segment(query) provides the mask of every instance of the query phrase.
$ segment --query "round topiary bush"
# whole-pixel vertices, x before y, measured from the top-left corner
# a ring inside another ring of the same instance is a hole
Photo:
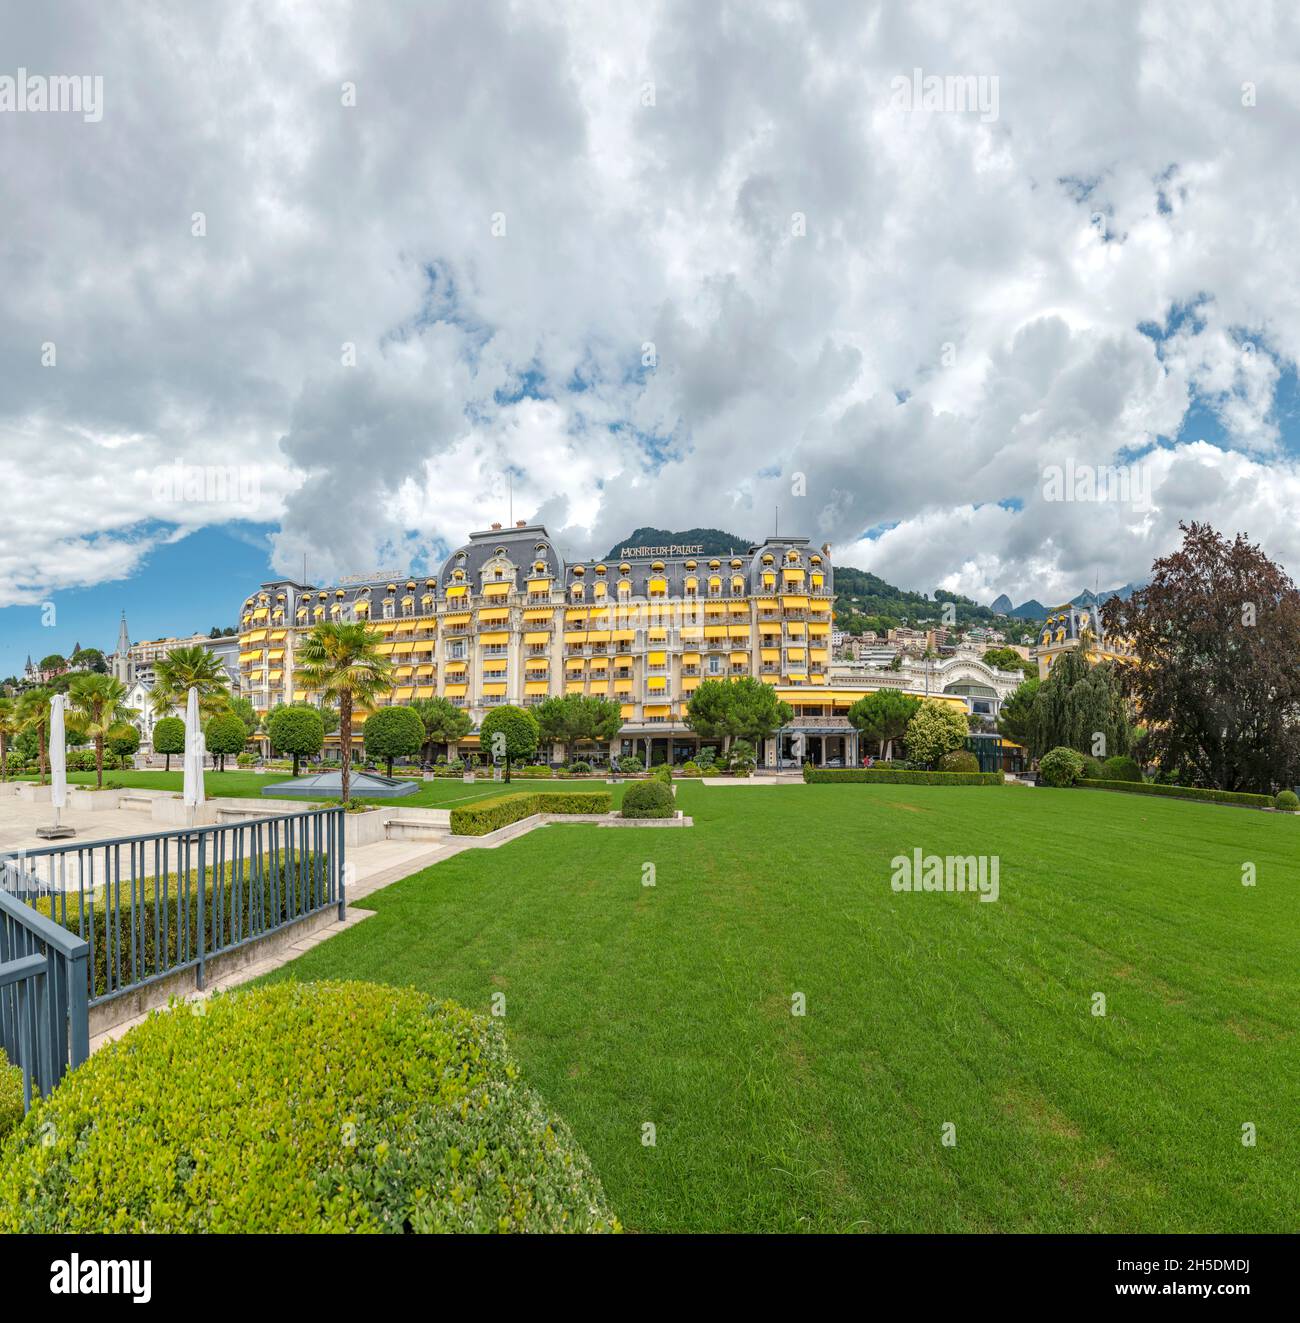
[[[1135,782],[1141,782],[1143,778],[1140,767],[1131,757],[1123,756],[1113,756],[1104,761],[1100,775],[1105,779]]]
[[[634,755],[623,755],[618,760],[617,766],[620,773],[626,775],[639,773],[644,770],[644,765],[641,759]]]
[[[586,776],[591,774],[592,769],[590,763],[580,760],[571,763],[567,770],[570,775],[579,776]]]
[[[1280,811],[1293,813],[1300,810],[1300,799],[1292,790],[1283,790],[1276,795],[1273,806]]]
[[[592,1169],[566,1127],[517,1076],[498,1026],[452,1003],[436,1003],[420,992],[355,982],[322,982],[257,988],[155,1015],[73,1071],[0,1148],[0,1232],[606,1231],[619,1229]]]
[[[625,818],[663,818],[672,817],[674,813],[674,799],[670,788],[656,778],[629,787],[623,796],[621,816]]]
[[[666,765],[658,765],[652,774],[653,779],[667,785],[671,785],[672,781],[672,773],[670,768]]]
[[[978,773],[980,769],[978,759],[974,753],[967,750],[955,750],[942,755],[938,761],[938,770],[944,772],[971,773]]]
[[[1082,769],[1081,776],[1085,779],[1099,779],[1105,775],[1102,762],[1090,755],[1083,754],[1082,759]]]
[[[1063,746],[1058,746],[1043,756],[1039,764],[1040,773],[1044,782],[1049,786],[1064,787],[1073,785],[1083,776],[1084,756],[1076,750]]]

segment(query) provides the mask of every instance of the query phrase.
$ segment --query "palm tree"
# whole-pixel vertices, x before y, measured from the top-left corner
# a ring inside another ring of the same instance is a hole
[[[90,673],[77,676],[70,685],[69,696],[72,709],[70,725],[81,737],[92,739],[95,745],[97,786],[102,787],[104,742],[109,731],[129,718],[131,714],[123,702],[126,694],[126,685],[109,674]]]
[[[213,653],[200,646],[177,648],[154,664],[155,680],[151,698],[155,713],[162,716],[173,709],[184,710],[188,689],[193,686],[198,692],[200,712],[204,719],[224,712],[230,701],[228,678],[223,665]]]
[[[298,649],[299,671],[305,687],[316,691],[321,700],[338,703],[341,756],[342,798],[346,805],[350,796],[350,767],[352,719],[355,704],[369,706],[393,688],[394,678],[389,661],[375,650],[383,636],[358,623],[323,622],[316,626]]]
[[[49,731],[51,690],[43,687],[37,687],[26,690],[20,697],[16,709],[20,732],[33,732],[36,737],[38,750],[39,784],[45,785],[47,766],[47,748]]]
[[[21,728],[15,702],[8,697],[0,696],[0,780],[7,780],[7,764],[8,742],[11,737],[19,732]]]

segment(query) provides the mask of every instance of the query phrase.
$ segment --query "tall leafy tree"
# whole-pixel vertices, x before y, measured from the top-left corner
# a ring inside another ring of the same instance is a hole
[[[153,728],[153,751],[163,753],[166,759],[165,770],[170,772],[170,756],[184,754],[186,733],[184,719],[170,716],[157,719]]]
[[[1035,702],[1042,682],[1035,676],[1026,678],[1008,697],[1001,705],[997,721],[997,729],[1004,738],[1027,749],[1031,757],[1043,751],[1038,741],[1034,722]]]
[[[415,700],[410,706],[422,720],[425,733],[423,748],[427,757],[433,744],[452,745],[464,738],[472,729],[473,723],[470,714],[444,697]]]
[[[540,734],[538,722],[530,711],[507,705],[494,708],[485,715],[480,727],[481,746],[492,758],[503,757],[505,764],[505,781],[510,782],[511,764],[531,757],[537,750]]]
[[[209,719],[204,728],[206,750],[216,758],[218,771],[224,772],[226,756],[242,753],[249,735],[247,728],[241,719],[230,712],[223,712]]]
[[[399,757],[409,757],[419,752],[425,740],[425,727],[419,715],[406,706],[394,706],[377,709],[366,719],[363,729],[363,736],[366,752],[373,758],[383,758],[386,762],[388,776],[392,777],[394,760]]]
[[[322,751],[324,739],[324,723],[318,711],[311,707],[281,705],[270,713],[266,723],[267,734],[273,751],[292,756],[292,776],[298,777],[301,757],[317,755]]]
[[[69,723],[82,739],[91,739],[95,749],[97,786],[103,786],[103,760],[105,739],[111,730],[130,719],[131,712],[124,704],[126,686],[113,676],[97,673],[87,673],[76,676],[68,689],[71,708]]]
[[[613,739],[622,726],[621,704],[595,695],[571,694],[549,698],[532,710],[538,722],[541,742],[563,744],[566,762],[571,758],[574,745],[584,740],[599,744]]]
[[[350,801],[350,776],[353,713],[358,705],[369,707],[393,688],[394,678],[390,662],[376,650],[383,638],[380,634],[359,623],[323,622],[315,627],[300,647],[298,656],[303,682],[323,699],[338,706],[341,754],[342,798],[345,804]]]
[[[920,705],[908,726],[905,737],[909,757],[927,764],[934,764],[946,753],[962,748],[968,733],[968,725],[965,712],[951,705],[926,699]]]
[[[910,722],[920,706],[920,699],[891,689],[883,689],[869,693],[852,705],[847,714],[849,722],[864,737],[877,743],[880,757],[891,758],[894,743],[903,739]]]
[[[47,751],[49,732],[51,690],[40,685],[25,691],[18,700],[17,711],[20,734],[25,733],[30,735],[36,742],[39,771],[39,783],[45,785],[47,772]]]
[[[773,687],[753,676],[734,680],[706,680],[699,685],[688,702],[686,724],[703,738],[722,740],[725,752],[730,752],[732,741],[742,737],[756,744],[770,737],[793,718],[793,707],[778,699]]]
[[[8,769],[7,765],[9,742],[20,730],[20,721],[15,701],[7,696],[0,696],[0,780],[7,780]]]
[[[189,688],[197,689],[201,716],[210,717],[226,710],[230,701],[229,685],[226,671],[217,656],[198,645],[177,649],[154,663],[155,683],[151,695],[151,701],[156,714],[165,714],[173,709],[185,710]]]
[[[1268,792],[1278,785],[1291,785],[1300,775],[1300,593],[1284,570],[1240,533],[1231,542],[1206,523],[1182,523],[1183,542],[1176,552],[1155,561],[1149,583],[1124,602],[1111,598],[1101,613],[1107,632],[1129,639],[1137,663],[1123,668],[1123,679],[1147,730],[1138,753],[1187,784],[1239,791]]]

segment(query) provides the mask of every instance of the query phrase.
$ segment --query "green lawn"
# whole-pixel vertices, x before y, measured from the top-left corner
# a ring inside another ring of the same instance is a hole
[[[575,1128],[626,1225],[637,1230],[1291,1231],[1300,1199],[1300,894],[1296,864],[1300,819],[1221,807],[1054,789],[845,786],[710,788],[688,783],[678,793],[695,829],[644,832],[552,825],[493,851],[468,851],[365,899],[377,915],[300,958],[273,977],[370,979],[417,986],[486,1011],[495,992],[506,994],[505,1027],[530,1081]],[[892,892],[890,858],[920,846],[926,853],[998,855],[1002,898],[984,904],[971,895]],[[792,993],[806,995],[807,1016],[791,1015]],[[1243,1122],[1257,1126],[1257,1146],[1242,1146]],[[1090,1013],[1095,991],[1108,998],[1105,1018]],[[656,1146],[642,1145],[642,1123],[657,1125]],[[1241,885],[1244,862],[1256,865],[1257,885]],[[656,864],[656,886],[642,886],[644,862]],[[956,1124],[956,1147],[941,1144],[944,1123]]]
[[[479,781],[471,785],[458,778],[438,778],[421,782],[416,794],[393,799],[367,800],[376,804],[415,807],[448,807],[510,792],[582,789],[612,791],[614,804],[621,802],[623,783],[611,787],[600,776],[573,780],[520,778],[509,784]],[[261,798],[264,787],[293,779],[290,773],[259,773],[232,770],[224,772],[204,772],[205,796]],[[181,792],[182,772],[168,771],[105,771],[104,782],[114,781],[130,788],[143,788]],[[95,773],[68,773],[69,784],[95,784]],[[20,779],[36,780],[32,775]]]

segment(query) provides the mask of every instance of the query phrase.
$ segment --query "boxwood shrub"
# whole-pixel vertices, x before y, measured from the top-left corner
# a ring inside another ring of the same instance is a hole
[[[607,814],[611,808],[611,795],[606,791],[575,791],[571,792],[524,792],[494,797],[450,811],[451,833],[459,835],[480,836],[538,813],[569,814]]]
[[[0,1151],[0,1232],[67,1232],[605,1231],[620,1230],[589,1163],[569,1131],[519,1079],[498,1026],[452,1003],[433,1003],[423,993],[357,982],[277,985],[213,997],[198,1015],[183,1009],[156,1014],[66,1076],[50,1098],[36,1106]]]
[[[1099,779],[1139,782],[1143,779],[1141,769],[1132,757],[1116,755],[1105,760],[1098,775]]]
[[[937,770],[947,772],[976,773],[980,771],[978,757],[972,752],[964,749],[951,751],[942,755],[939,760]]]
[[[187,905],[178,891],[178,874],[168,873],[164,882],[144,878],[132,899],[129,882],[123,884],[116,914],[106,905],[103,885],[96,888],[84,919],[80,916],[80,901],[76,892],[38,899],[35,908],[90,943],[91,996],[101,996],[119,986],[162,972],[196,956],[199,931],[197,869],[190,879]],[[299,868],[297,852],[283,851],[278,872],[267,865],[256,879],[245,862],[236,880],[234,866],[204,870],[204,918],[205,950],[210,953],[309,912],[320,890],[313,890],[312,861],[305,855]],[[323,890],[327,863],[322,859],[315,887]],[[138,964],[134,975],[131,963],[133,950]],[[181,941],[188,926],[188,943]],[[114,977],[109,979],[110,958]]]
[[[1279,811],[1291,813],[1300,811],[1300,799],[1292,790],[1283,790],[1274,798],[1274,807]]]
[[[0,1146],[7,1134],[22,1121],[24,1113],[23,1094],[23,1078],[21,1070],[15,1065],[10,1064],[4,1050],[0,1047]]]
[[[669,818],[674,815],[675,805],[671,789],[657,778],[633,784],[625,793],[622,801],[621,816],[628,819]]]
[[[807,783],[847,782],[866,783],[975,786],[1004,784],[1003,772],[980,773],[909,770],[894,770],[886,768],[822,769],[805,764],[803,777]]]
[[[1239,805],[1257,808],[1273,807],[1274,801],[1271,795],[1174,785],[1164,785],[1148,782],[1132,782],[1121,780],[1090,779],[1079,782],[1079,785],[1090,788]]]
[[[1085,766],[1084,755],[1068,746],[1058,746],[1042,756],[1039,765],[1040,776],[1046,785],[1059,788],[1073,785],[1082,780]]]

